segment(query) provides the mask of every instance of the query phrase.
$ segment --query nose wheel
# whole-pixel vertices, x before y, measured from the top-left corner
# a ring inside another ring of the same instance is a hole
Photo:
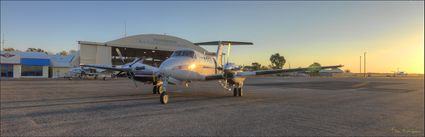
[[[160,102],[163,104],[167,104],[168,102],[168,96],[166,92],[162,92],[160,95]]]
[[[167,91],[168,81],[168,77],[164,77],[163,81],[162,79],[163,83],[157,87],[158,92],[156,93],[160,94],[160,102],[163,104],[167,104],[169,99],[168,96]]]

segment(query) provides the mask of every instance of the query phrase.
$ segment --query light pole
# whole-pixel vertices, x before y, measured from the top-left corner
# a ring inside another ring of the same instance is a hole
[[[363,73],[362,72],[362,56],[360,56],[359,70],[359,74]]]
[[[366,52],[364,52],[364,77],[366,77]]]

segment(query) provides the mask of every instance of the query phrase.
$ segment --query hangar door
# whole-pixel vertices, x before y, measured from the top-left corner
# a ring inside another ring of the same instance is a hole
[[[80,44],[80,64],[102,64],[111,65],[111,47],[99,45],[90,45]]]

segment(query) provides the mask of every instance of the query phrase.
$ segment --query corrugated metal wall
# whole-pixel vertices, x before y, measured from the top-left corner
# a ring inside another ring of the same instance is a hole
[[[105,46],[87,45],[81,44],[80,47],[80,64],[112,64],[111,61],[111,47]]]

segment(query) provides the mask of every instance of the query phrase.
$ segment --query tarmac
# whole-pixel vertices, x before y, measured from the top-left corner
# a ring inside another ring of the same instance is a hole
[[[182,86],[169,86],[169,102],[165,105],[161,104],[157,94],[152,94],[152,85],[144,85],[139,82],[136,88],[132,81],[127,79],[107,80],[66,80],[62,79],[34,80],[29,79],[19,80],[1,80],[1,136],[424,136],[424,78],[301,78],[275,77],[261,77],[247,80],[245,84],[243,97],[234,97],[232,92],[224,90],[217,81],[191,83],[189,88]]]

